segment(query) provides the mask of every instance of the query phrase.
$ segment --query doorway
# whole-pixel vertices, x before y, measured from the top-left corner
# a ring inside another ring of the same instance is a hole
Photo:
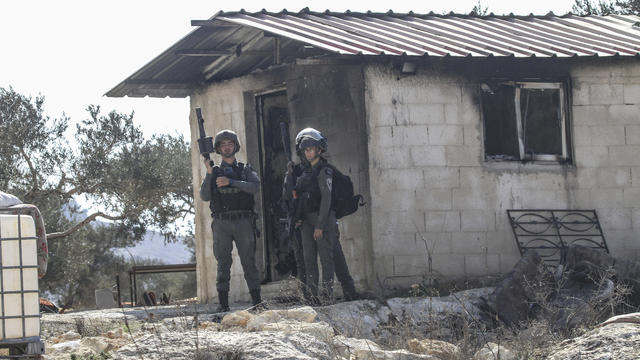
[[[295,261],[288,243],[288,233],[286,229],[287,212],[282,197],[282,187],[288,159],[285,151],[281,134],[281,122],[288,129],[290,125],[287,96],[285,89],[256,95],[256,113],[259,148],[259,156],[262,178],[262,207],[264,236],[262,236],[264,275],[264,282],[281,280],[287,278],[295,268]]]

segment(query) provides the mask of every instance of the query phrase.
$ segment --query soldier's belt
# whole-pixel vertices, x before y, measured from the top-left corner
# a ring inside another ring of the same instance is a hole
[[[220,214],[218,214],[214,215],[214,219],[225,220],[236,220],[240,219],[249,218],[253,216],[253,213],[250,211],[241,211],[239,212],[227,212]]]

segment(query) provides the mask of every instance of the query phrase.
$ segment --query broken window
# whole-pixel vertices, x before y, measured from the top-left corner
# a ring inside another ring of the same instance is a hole
[[[482,84],[482,97],[485,137],[485,154],[487,159],[506,160],[517,160],[521,161],[536,160],[566,162],[569,158],[569,140],[566,117],[566,92],[564,83],[520,82],[508,82],[491,85]]]

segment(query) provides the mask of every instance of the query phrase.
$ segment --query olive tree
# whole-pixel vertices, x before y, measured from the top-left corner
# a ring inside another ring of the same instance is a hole
[[[37,205],[43,213],[48,231],[47,239],[54,240],[68,236],[95,220],[100,218],[111,222],[137,239],[141,238],[147,228],[152,227],[172,239],[182,231],[177,225],[180,219],[187,219],[194,214],[189,151],[189,147],[182,136],[156,135],[146,139],[133,122],[133,114],[124,114],[113,111],[105,115],[98,106],[87,106],[88,118],[78,123],[73,134],[69,134],[69,119],[65,116],[55,119],[45,116],[43,110],[44,98],[40,96],[34,98],[20,94],[10,88],[0,88],[0,169],[0,188],[19,197],[25,202]],[[78,214],[77,203],[90,204],[91,212]],[[70,142],[67,136],[76,136]]]

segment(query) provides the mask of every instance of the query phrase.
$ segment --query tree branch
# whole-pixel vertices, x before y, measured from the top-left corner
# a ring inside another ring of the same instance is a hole
[[[38,184],[37,173],[30,158],[25,151],[23,147],[20,147],[20,152],[26,161],[32,176],[32,188],[30,192],[28,193],[34,193],[37,188],[39,188]]]
[[[81,228],[83,226],[93,221],[98,217],[101,217],[110,220],[121,220],[125,218],[125,216],[112,216],[101,212],[97,212],[90,215],[80,222],[76,224],[70,228],[62,232],[51,233],[46,235],[48,241],[50,240],[67,236]]]

